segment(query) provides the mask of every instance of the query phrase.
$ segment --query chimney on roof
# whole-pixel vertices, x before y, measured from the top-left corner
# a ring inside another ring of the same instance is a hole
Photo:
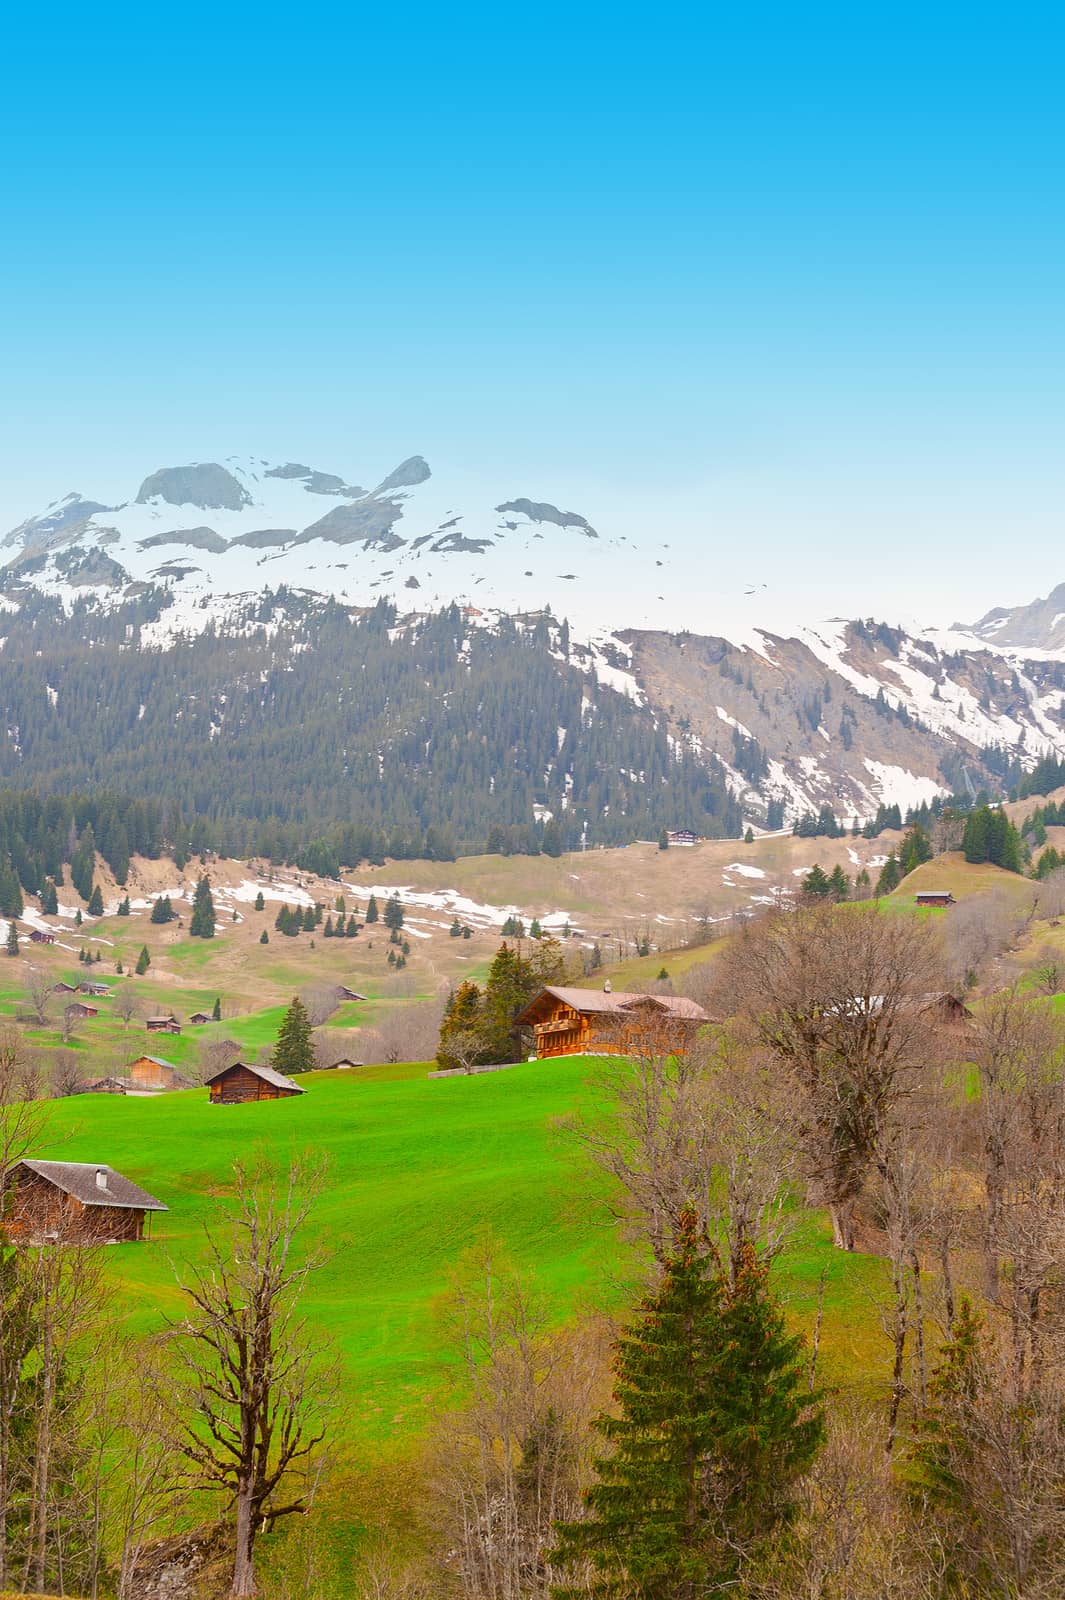
[[[612,985],[611,981],[608,977],[604,982],[603,987],[603,992],[608,994],[612,992]]]
[[[98,1189],[105,1190],[108,1188],[107,1174],[106,1170],[99,1167],[96,1171],[96,1185]]]

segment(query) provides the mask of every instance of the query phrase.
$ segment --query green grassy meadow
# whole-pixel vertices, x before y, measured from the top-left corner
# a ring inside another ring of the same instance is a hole
[[[304,1305],[311,1324],[334,1341],[344,1365],[344,1427],[351,1441],[401,1443],[423,1429],[429,1406],[457,1365],[440,1316],[440,1300],[465,1252],[489,1235],[502,1246],[507,1260],[537,1289],[558,1324],[591,1307],[618,1312],[639,1271],[597,1200],[604,1185],[557,1127],[558,1119],[576,1110],[595,1116],[597,1063],[575,1057],[465,1078],[430,1080],[423,1064],[308,1075],[300,1098],[235,1107],[211,1106],[204,1090],[142,1098],[83,1096],[49,1104],[47,1133],[37,1154],[44,1158],[107,1162],[172,1208],[152,1221],[152,1241],[109,1249],[106,1263],[131,1333],[150,1334],[182,1305],[173,1269],[203,1256],[203,1226],[221,1223],[236,1161],[264,1150],[280,1162],[302,1149],[325,1155],[330,1166],[306,1237],[328,1241],[332,1260],[312,1278]],[[824,1368],[830,1380],[852,1383],[880,1373],[887,1352],[870,1315],[870,1294],[883,1269],[874,1258],[839,1257],[819,1216],[802,1215],[792,1249],[777,1276],[794,1322],[809,1328],[815,1313],[820,1275],[825,1272]]]

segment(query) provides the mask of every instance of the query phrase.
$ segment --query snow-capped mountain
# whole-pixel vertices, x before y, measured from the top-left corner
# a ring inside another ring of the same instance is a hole
[[[809,626],[772,626],[752,585],[749,611],[726,601],[724,613],[706,614],[714,560],[708,553],[697,574],[666,526],[638,540],[615,534],[597,518],[548,500],[549,484],[500,484],[494,493],[473,493],[414,454],[370,488],[304,464],[231,459],[153,470],[126,502],[112,506],[73,493],[12,530],[0,546],[0,605],[9,612],[43,599],[69,616],[143,608],[129,626],[130,648],[159,649],[201,634],[210,623],[221,633],[263,624],[253,602],[268,591],[333,598],[357,611],[387,597],[398,607],[398,633],[447,604],[461,602],[469,625],[491,629],[502,615],[552,614],[569,620],[570,663],[653,713],[681,749],[718,757],[748,815],[757,820],[775,799],[790,814],[829,802],[840,815],[869,815],[881,803],[913,803],[954,787],[978,789],[1046,754],[1065,754],[1065,585],[1029,607],[991,612],[970,629],[912,631],[838,619]],[[275,606],[269,626],[286,624]]]
[[[1065,584],[1058,584],[1046,598],[1038,598],[1028,604],[1011,608],[997,607],[989,611],[977,622],[967,628],[958,624],[959,629],[976,636],[998,649],[1015,649],[1054,653],[1065,652]]]
[[[234,598],[284,586],[331,595],[350,604],[368,604],[388,593],[409,609],[429,610],[454,601],[513,612],[554,605],[588,628],[602,628],[610,605],[628,596],[623,619],[628,625],[677,626],[676,601],[686,593],[683,562],[675,572],[667,540],[649,537],[642,546],[594,528],[584,515],[507,486],[472,506],[419,456],[411,456],[370,490],[304,464],[231,460],[155,470],[128,502],[111,507],[73,494],[9,532],[3,544],[9,583],[17,577],[68,601],[93,589],[100,598],[117,598],[145,584],[163,587],[174,597],[164,625],[172,632],[201,629],[208,619],[224,617]]]

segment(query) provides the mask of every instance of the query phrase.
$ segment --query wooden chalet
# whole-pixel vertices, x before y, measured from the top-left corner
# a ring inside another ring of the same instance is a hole
[[[237,1062],[219,1072],[207,1081],[211,1104],[235,1104],[267,1100],[275,1100],[305,1093],[304,1089],[288,1077],[269,1067],[254,1066]]]
[[[922,996],[919,1002],[919,1010],[922,1015],[948,1026],[962,1026],[973,1019],[973,1011],[960,999],[949,991]]]
[[[667,841],[670,847],[694,847],[699,841],[699,837],[692,829],[679,829],[675,830],[667,830]]]
[[[149,1091],[173,1091],[192,1087],[194,1082],[173,1063],[147,1055],[142,1055],[129,1065],[128,1078],[132,1088]]]
[[[66,1006],[64,1014],[68,1017],[85,1019],[94,1018],[99,1015],[99,1008],[81,1001],[74,1001]]]
[[[140,1241],[145,1236],[146,1222],[152,1212],[166,1212],[168,1207],[108,1166],[98,1164],[24,1159],[12,1170],[5,1196],[5,1225],[11,1237],[33,1244],[78,1242],[96,1244]]]
[[[77,985],[77,992],[87,995],[99,997],[107,997],[111,991],[110,986],[103,983],[85,980]]]
[[[63,981],[59,981],[53,987],[53,992],[61,994],[63,993],[70,994],[76,993],[76,986]]]
[[[915,895],[915,904],[919,907],[946,907],[956,903],[952,892],[948,890],[936,890],[934,891],[918,891]]]
[[[129,1092],[130,1080],[109,1076],[97,1079],[79,1080],[75,1087],[75,1094],[125,1094]]]
[[[196,1012],[189,1017],[189,1024],[198,1026],[210,1023],[213,1019],[210,1013]]]
[[[573,1054],[626,1054],[643,1049],[668,1050],[681,1048],[689,1043],[699,1026],[711,1020],[703,1008],[687,998],[676,997],[550,986],[541,991],[515,1018],[515,1027],[531,1029],[535,1039],[535,1053],[538,1059]]]
[[[342,984],[338,984],[335,990],[335,994],[338,1001],[365,1001],[368,997]]]
[[[153,1033],[165,1033],[177,1036],[181,1031],[181,1026],[177,1018],[172,1015],[149,1017],[146,1021],[146,1031]]]
[[[53,945],[56,941],[56,936],[54,932],[37,928],[31,930],[29,937],[31,943],[47,945]]]

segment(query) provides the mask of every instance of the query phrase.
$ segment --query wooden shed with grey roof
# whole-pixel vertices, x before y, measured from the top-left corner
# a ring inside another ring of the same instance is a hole
[[[29,1244],[64,1243],[100,1244],[138,1241],[144,1238],[152,1212],[165,1212],[170,1208],[105,1164],[23,1159],[11,1171],[4,1199],[5,1227],[12,1238]]]
[[[306,1091],[290,1078],[268,1066],[257,1066],[236,1062],[220,1071],[207,1081],[210,1103],[215,1104],[235,1104],[283,1098],[302,1094]]]

